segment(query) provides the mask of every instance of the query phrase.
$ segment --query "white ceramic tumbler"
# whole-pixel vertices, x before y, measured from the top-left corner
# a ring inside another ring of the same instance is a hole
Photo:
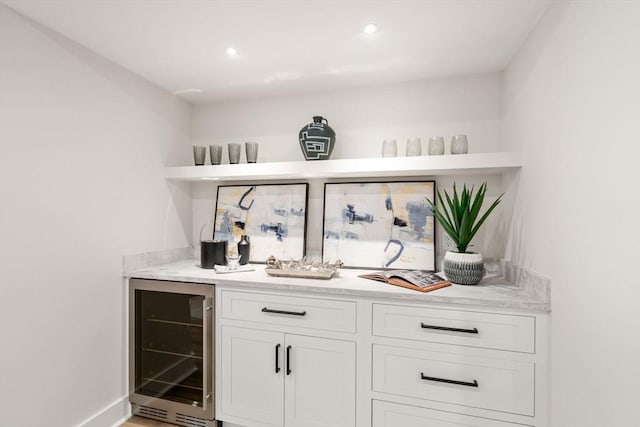
[[[422,153],[421,146],[421,142],[420,138],[410,138],[407,140],[406,149],[406,156],[420,156]]]
[[[383,139],[382,152],[382,157],[393,157],[397,156],[397,144],[395,139],[385,139],[384,141]]]
[[[428,154],[431,155],[443,155],[444,153],[444,138],[440,136],[436,136],[438,137],[432,137],[429,139],[428,150]]]
[[[468,154],[468,141],[466,135],[453,135],[451,142],[451,154]]]

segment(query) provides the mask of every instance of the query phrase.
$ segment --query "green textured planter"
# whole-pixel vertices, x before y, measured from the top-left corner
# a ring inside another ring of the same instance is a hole
[[[443,264],[443,271],[446,278],[453,283],[463,285],[475,285],[479,283],[483,277],[485,272],[483,260],[481,255],[476,253],[462,253],[446,251]]]

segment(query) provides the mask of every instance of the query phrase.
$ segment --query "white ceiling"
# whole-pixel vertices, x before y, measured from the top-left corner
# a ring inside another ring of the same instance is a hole
[[[549,4],[549,0],[0,0],[18,12],[56,31],[172,92],[198,88],[202,93],[184,93],[180,95],[195,103],[200,103],[341,88],[352,86],[396,82],[455,75],[503,70]],[[362,30],[369,21],[378,24],[378,32],[366,36]],[[237,57],[228,57],[225,50],[233,46],[238,52]]]

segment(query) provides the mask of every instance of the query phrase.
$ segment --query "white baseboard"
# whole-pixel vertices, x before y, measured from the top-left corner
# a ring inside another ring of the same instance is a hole
[[[131,415],[131,406],[128,400],[128,395],[117,400],[106,407],[86,420],[80,423],[77,427],[117,427],[124,423]]]

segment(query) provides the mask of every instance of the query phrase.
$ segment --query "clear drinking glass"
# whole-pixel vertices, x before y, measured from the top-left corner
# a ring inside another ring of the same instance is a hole
[[[451,154],[468,154],[468,141],[466,135],[453,135],[451,142]]]
[[[383,140],[382,151],[382,157],[393,157],[397,156],[397,144],[395,139],[385,139]]]
[[[223,149],[222,145],[209,145],[211,164],[213,165],[217,165],[221,164],[222,158],[222,149]]]
[[[194,164],[197,165],[203,165],[205,164],[206,154],[206,147],[204,146],[193,146]]]
[[[240,265],[241,255],[233,254],[231,254],[226,256],[228,270],[236,270],[238,269]]]
[[[422,154],[421,151],[421,142],[420,138],[410,138],[407,140],[406,149],[406,156],[419,156]]]
[[[246,142],[245,145],[245,152],[247,163],[256,163],[257,161],[258,149],[258,143],[254,142]]]
[[[432,137],[429,139],[428,152],[429,155],[443,155],[444,153],[444,139],[441,135],[436,137]]]
[[[240,160],[241,144],[237,143],[229,143],[228,146],[229,163],[232,164],[238,164]]]

